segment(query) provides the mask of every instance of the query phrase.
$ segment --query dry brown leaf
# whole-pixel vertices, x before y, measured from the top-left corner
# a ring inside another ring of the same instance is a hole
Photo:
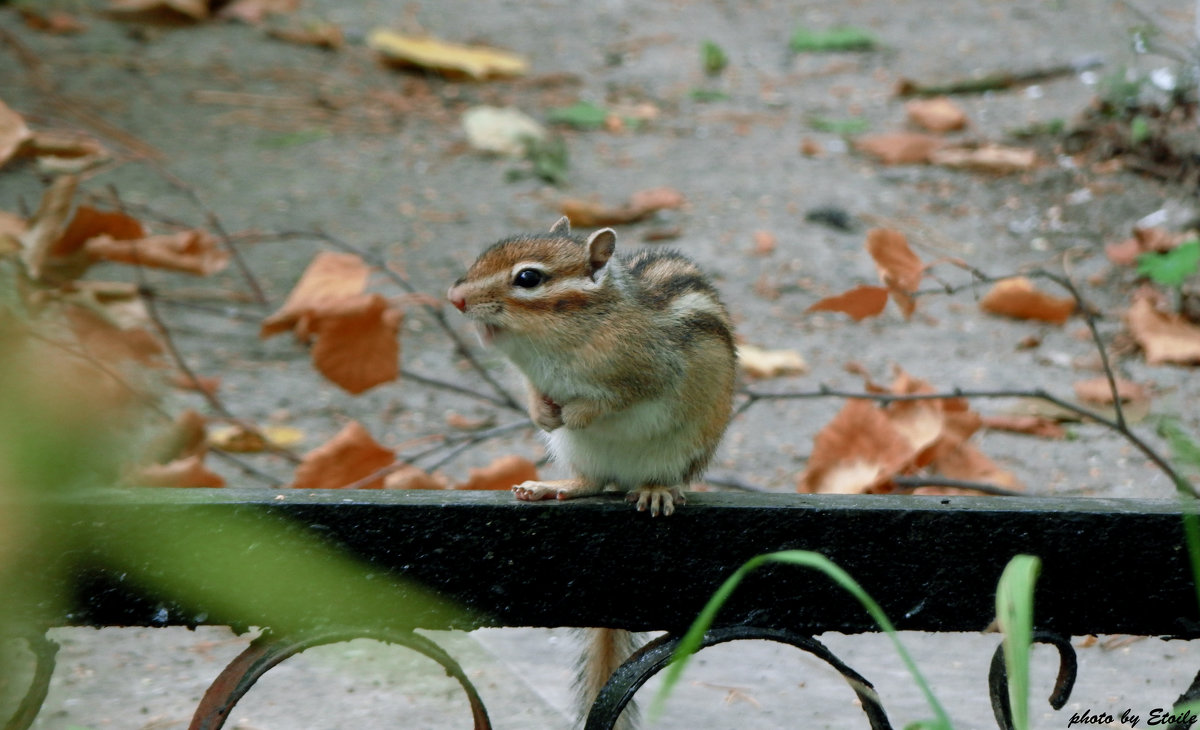
[[[635,192],[624,206],[614,207],[595,201],[580,199],[565,199],[560,204],[560,212],[569,218],[572,225],[583,227],[590,227],[627,224],[639,221],[649,217],[659,210],[681,208],[687,201],[679,191],[668,187],[661,187]]]
[[[155,235],[133,240],[120,240],[109,235],[101,235],[88,240],[83,247],[86,254],[95,259],[141,266],[164,269],[201,276],[207,276],[223,270],[229,263],[230,255],[211,234],[200,230],[185,230],[173,234]]]
[[[525,481],[538,480],[537,466],[527,459],[514,455],[498,457],[486,467],[469,469],[468,480],[453,487],[459,490],[506,490]]]
[[[1006,174],[1031,170],[1039,164],[1036,152],[1032,149],[1009,147],[997,145],[986,145],[981,147],[971,148],[962,147],[952,148],[941,148],[930,153],[928,161],[933,164],[948,167],[997,174]]]
[[[361,294],[365,288],[370,270],[359,256],[347,253],[321,252],[310,263],[280,309],[263,322],[259,337],[265,338],[292,329],[304,318],[317,311],[336,305],[338,301]]]
[[[67,227],[73,198],[79,179],[74,176],[63,176],[56,179],[44,193],[33,217],[29,219],[25,233],[20,238],[22,253],[22,260],[30,276],[35,279],[42,278],[47,258],[51,249],[62,236]]]
[[[757,256],[767,256],[773,253],[777,246],[777,239],[775,235],[768,231],[754,231],[753,238],[754,245],[753,254]]]
[[[937,97],[928,99],[915,99],[906,103],[905,108],[909,121],[931,132],[941,133],[963,129],[966,125],[967,119],[965,112],[951,100],[945,97]]]
[[[1172,250],[1189,238],[1187,234],[1181,233],[1172,233],[1161,227],[1153,227],[1145,228],[1134,226],[1131,237],[1119,243],[1106,245],[1105,250],[1107,256],[1114,264],[1127,266],[1135,264],[1141,254],[1149,252],[1164,253]]]
[[[898,132],[859,136],[854,141],[854,146],[858,151],[876,158],[885,164],[908,164],[928,162],[932,153],[944,145],[944,140],[936,136],[920,133]]]
[[[207,449],[207,418],[190,408],[179,415],[166,431],[154,439],[147,449],[145,460],[157,464],[164,464],[175,460],[206,453]]]
[[[101,143],[92,138],[76,134],[36,131],[31,139],[25,146],[23,153],[36,157],[39,169],[46,174],[78,174],[109,158],[111,154]]]
[[[103,235],[107,235],[116,240],[130,240],[142,238],[147,234],[140,222],[128,215],[118,211],[101,211],[86,205],[80,205],[62,235],[49,249],[49,256],[57,258],[69,256],[79,251],[89,239]]]
[[[314,22],[267,29],[267,34],[272,37],[283,41],[300,45],[308,45],[330,50],[337,50],[343,47],[345,43],[345,38],[340,26],[329,22]]]
[[[206,393],[213,396],[220,388],[221,380],[220,376],[196,376],[194,379],[185,373],[177,372],[170,377],[170,384],[175,387],[186,390],[191,390]]]
[[[878,315],[885,310],[888,299],[888,289],[883,287],[863,285],[837,295],[825,298],[808,307],[805,312],[828,311],[845,313],[857,321]]]
[[[432,38],[407,36],[386,29],[378,28],[370,32],[367,39],[367,46],[377,52],[389,63],[400,66],[425,68],[453,77],[468,77],[476,80],[523,75],[528,69],[528,61],[523,57],[509,52],[483,46],[472,46],[450,43]]]
[[[799,353],[793,350],[768,350],[744,343],[737,346],[737,353],[738,365],[748,377],[757,378],[770,378],[791,375],[804,374],[808,369],[807,364]]]
[[[913,454],[910,444],[896,428],[885,412],[869,401],[856,399],[848,401],[839,413],[817,434],[807,468],[798,481],[798,492],[859,494],[874,491],[885,485],[910,463]]]
[[[145,365],[156,365],[163,349],[159,340],[146,330],[141,328],[121,329],[92,309],[81,306],[68,306],[65,311],[69,326],[85,351],[96,359],[112,363],[133,360]]]
[[[74,16],[67,12],[60,10],[54,10],[46,12],[36,11],[30,8],[17,8],[25,24],[32,29],[41,32],[57,35],[77,34],[86,30],[86,26]]]
[[[990,430],[1003,431],[1051,439],[1061,439],[1066,437],[1067,431],[1056,419],[1035,415],[1007,414],[983,416],[981,425]]]
[[[394,380],[398,376],[400,348],[398,334],[404,313],[389,306],[385,298],[377,294],[365,294],[341,300],[334,306],[330,306],[313,315],[312,330],[316,336],[316,343],[312,350],[312,363],[325,377],[352,394],[359,394],[377,385]]]
[[[940,455],[936,462],[930,466],[943,476],[952,479],[984,483],[1012,490],[1024,490],[1025,486],[1020,481],[1012,472],[1001,468],[971,443],[962,443],[957,448]]]
[[[238,20],[250,24],[260,23],[267,15],[278,14],[285,14],[293,12],[299,7],[299,0],[235,0],[223,6],[218,13],[218,17]]]
[[[1133,303],[1125,316],[1126,322],[1134,338],[1144,351],[1147,363],[1154,365],[1167,363],[1192,365],[1200,363],[1200,327],[1175,314],[1164,313],[1155,308],[1149,299],[1140,296]]]
[[[979,306],[984,312],[1020,319],[1038,320],[1055,324],[1063,324],[1075,310],[1076,302],[1071,298],[1062,298],[1049,295],[1036,289],[1031,281],[1023,276],[999,281],[980,301]]]
[[[108,8],[113,11],[135,13],[146,13],[167,10],[198,20],[206,19],[209,15],[209,0],[109,0]]]
[[[0,100],[0,167],[12,159],[33,136],[33,134],[22,117],[6,105]]]
[[[298,489],[344,488],[392,464],[395,459],[394,452],[378,444],[360,423],[353,420],[328,442],[307,453],[298,467],[291,487]],[[362,488],[379,490],[384,484],[381,476]]]
[[[24,219],[14,214],[4,211],[0,211],[0,256],[21,251],[20,239],[28,229]]]
[[[447,480],[440,474],[432,475],[414,465],[406,464],[386,475],[384,482],[384,489],[419,490],[443,490],[449,488]]]
[[[225,486],[225,480],[220,476],[208,470],[203,463],[203,455],[196,454],[164,464],[155,464],[142,467],[132,476],[133,483],[143,486],[201,488],[219,488]]]
[[[473,417],[460,414],[454,411],[449,411],[444,418],[448,426],[455,429],[465,431],[475,431],[495,425],[496,419],[494,414]]]
[[[1102,405],[1110,405],[1114,403],[1113,393],[1107,378],[1102,376],[1078,381],[1073,385],[1076,397],[1081,401],[1088,403]],[[1143,402],[1151,399],[1148,390],[1143,386],[1128,380],[1117,377],[1115,381],[1117,394],[1122,403]]]
[[[881,279],[906,318],[911,317],[916,305],[912,294],[917,291],[924,274],[925,266],[909,246],[903,233],[892,229],[877,228],[869,231],[867,235],[866,247],[876,264]]]
[[[289,448],[297,445],[304,440],[304,432],[291,426],[270,425],[259,428],[250,428],[240,425],[231,425],[212,429],[207,440],[211,446],[227,451],[239,453],[259,453],[265,451],[270,447]]]

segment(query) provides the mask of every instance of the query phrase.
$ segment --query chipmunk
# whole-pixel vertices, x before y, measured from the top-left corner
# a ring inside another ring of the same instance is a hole
[[[639,510],[666,517],[686,501],[682,491],[709,463],[730,417],[737,361],[731,321],[712,284],[695,264],[674,251],[643,251],[630,256],[614,255],[617,234],[607,227],[584,238],[571,233],[569,221],[563,216],[547,233],[507,237],[485,250],[448,292],[450,302],[478,325],[483,341],[502,351],[527,378],[529,417],[544,431],[552,457],[569,465],[575,477],[557,481],[527,481],[513,488],[517,500],[569,499],[597,494],[611,487],[626,493]],[[581,673],[581,693],[585,709],[630,650],[629,632],[599,629]]]

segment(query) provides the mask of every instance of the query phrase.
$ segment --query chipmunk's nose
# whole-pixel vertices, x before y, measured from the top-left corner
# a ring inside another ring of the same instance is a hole
[[[461,293],[458,286],[452,286],[447,293],[447,297],[452,304],[460,311],[465,311],[466,303],[465,297]]]

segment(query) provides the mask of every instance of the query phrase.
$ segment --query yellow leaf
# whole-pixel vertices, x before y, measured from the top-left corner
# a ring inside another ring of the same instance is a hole
[[[367,41],[369,47],[383,55],[387,61],[401,65],[412,65],[454,75],[464,75],[479,80],[495,77],[524,75],[528,68],[528,62],[524,57],[489,47],[454,44],[432,38],[407,36],[379,27],[369,33]]]
[[[748,344],[740,344],[737,349],[738,363],[747,376],[755,378],[770,378],[788,375],[797,375],[807,372],[808,366],[800,354],[792,350],[769,350]]]

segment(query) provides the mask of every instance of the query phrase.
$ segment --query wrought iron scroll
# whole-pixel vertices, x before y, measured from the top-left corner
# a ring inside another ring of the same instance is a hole
[[[222,671],[207,690],[193,716],[189,730],[221,730],[236,704],[265,673],[288,658],[313,647],[364,638],[400,645],[418,652],[435,661],[462,686],[469,703],[475,730],[491,730],[490,721],[479,694],[459,664],[436,644],[424,636],[408,631],[391,631],[371,629],[350,632],[343,630],[309,634],[297,637],[277,636],[267,631],[258,637]]]
[[[1078,667],[1076,653],[1068,638],[1060,635],[1042,631],[1035,631],[1032,638],[1034,643],[1041,643],[1056,646],[1060,658],[1059,671],[1049,701],[1052,708],[1058,710],[1064,707],[1069,698],[1077,676]],[[1003,644],[994,651],[989,671],[989,688],[991,704],[998,726],[1003,730],[1013,730],[1011,711],[1008,699],[1008,678],[1003,653]]]
[[[29,688],[14,713],[5,724],[5,730],[27,730],[34,722],[47,696],[52,675],[54,671],[59,645],[41,634],[23,637],[35,658],[34,669]]]
[[[618,668],[598,696],[587,717],[584,730],[611,730],[639,688],[652,676],[667,666],[683,637],[669,633],[649,642]],[[788,644],[807,651],[835,668],[847,682],[857,696],[868,719],[871,730],[893,730],[873,685],[843,662],[824,645],[812,637],[778,629],[768,629],[745,626],[734,626],[707,631],[701,642],[700,649],[734,640],[768,640]]]

